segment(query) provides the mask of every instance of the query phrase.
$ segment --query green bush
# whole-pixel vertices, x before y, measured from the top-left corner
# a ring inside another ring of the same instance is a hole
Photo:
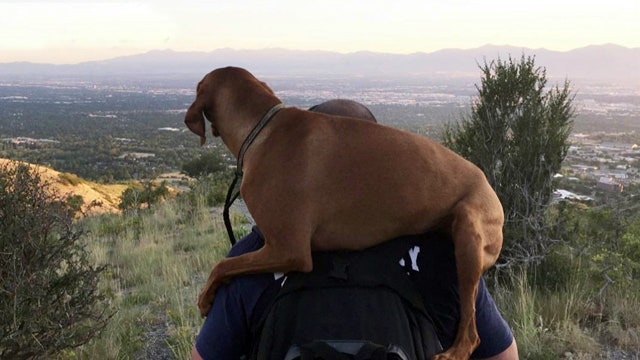
[[[164,181],[159,184],[155,184],[151,182],[146,182],[141,186],[130,186],[122,193],[119,208],[124,211],[137,210],[143,207],[149,209],[153,205],[166,198],[170,192],[165,181]]]
[[[200,177],[219,172],[224,171],[225,167],[224,161],[219,153],[215,152],[206,152],[201,154],[199,158],[195,159],[183,164],[182,168],[182,172],[187,175],[195,178]]]
[[[60,173],[59,176],[59,181],[63,184],[76,186],[80,184],[82,181],[77,175],[66,173]]]
[[[620,206],[601,205],[596,207],[589,207],[584,205],[567,202],[561,202],[556,207],[556,218],[551,232],[552,236],[579,253],[585,261],[583,270],[589,272],[590,276],[601,279],[605,275],[617,283],[629,286],[638,283],[640,270],[638,259],[640,255],[640,223],[637,210],[626,213],[620,211]]]
[[[107,323],[111,315],[104,301],[104,296],[97,291],[99,276],[104,269],[93,265],[81,239],[83,233],[74,225],[73,218],[75,211],[64,200],[48,192],[48,184],[42,181],[37,171],[24,164],[9,164],[0,168],[0,358],[14,359],[47,357],[64,350],[84,344],[100,332]]]
[[[579,254],[574,254],[571,248],[563,244],[558,244],[552,248],[544,259],[536,266],[530,267],[529,271],[531,272],[530,277],[537,289],[555,292],[569,288],[576,280],[576,276],[580,276],[581,266],[581,259]]]
[[[187,199],[191,206],[197,206],[198,202],[203,200],[205,201],[205,205],[210,207],[223,205],[225,200],[228,188],[232,181],[234,175],[230,172],[224,172],[220,171],[209,175],[200,177],[197,182],[193,183],[191,186],[191,191],[186,194]],[[239,189],[239,185],[238,183],[236,190],[237,192]]]

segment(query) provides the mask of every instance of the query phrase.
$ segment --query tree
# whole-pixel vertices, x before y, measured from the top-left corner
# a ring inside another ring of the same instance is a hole
[[[151,182],[147,182],[143,184],[142,189],[138,186],[130,186],[121,194],[121,203],[119,204],[119,208],[125,211],[133,209],[138,210],[145,204],[147,209],[168,196],[169,190],[166,184],[166,181],[163,181],[159,184],[155,184]]]
[[[207,152],[202,154],[199,158],[195,159],[183,164],[182,169],[182,173],[195,178],[210,174],[213,174],[217,172],[223,171],[225,168],[223,161],[220,154],[216,152]]]
[[[224,204],[229,185],[233,178],[233,173],[230,171],[222,171],[200,177],[196,182],[189,183],[190,191],[183,195],[190,200],[191,206],[197,206],[198,202],[203,199],[205,204],[210,207],[221,206]]]
[[[48,184],[41,179],[38,173],[25,164],[9,163],[0,167],[0,358],[15,359],[48,357],[62,350],[84,344],[103,329],[110,317],[104,296],[98,291],[98,279],[105,267],[94,266],[81,239],[82,233],[72,221],[76,210],[64,200],[48,191]]]
[[[562,88],[556,86],[545,92],[547,83],[546,70],[535,65],[535,58],[522,56],[518,63],[510,57],[507,61],[497,60],[480,67],[483,74],[481,86],[477,86],[478,98],[473,102],[470,114],[463,115],[461,120],[445,127],[443,138],[443,143],[482,169],[501,200],[505,211],[505,240],[502,260],[528,261],[540,258],[551,241],[545,223],[545,214],[551,199],[554,188],[553,176],[559,172],[569,146],[567,139],[572,127],[574,114],[573,99],[567,80]]]

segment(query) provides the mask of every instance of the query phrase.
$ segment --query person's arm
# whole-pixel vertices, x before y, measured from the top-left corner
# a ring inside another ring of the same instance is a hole
[[[502,352],[494,356],[488,357],[489,358],[477,359],[478,360],[518,360],[519,358],[515,337],[512,342],[507,349],[506,349]]]
[[[499,360],[518,360],[517,346],[510,328],[506,322],[502,317],[492,297],[489,292],[483,279],[481,279],[476,300],[476,324],[481,343],[472,355],[472,359]]]
[[[233,282],[228,285],[220,288],[215,299],[210,312],[206,318],[198,336],[192,352],[192,359],[221,359],[236,360],[240,358],[248,347],[250,330],[249,332],[243,304],[237,293],[237,285]]]
[[[192,347],[191,356],[191,360],[203,360],[203,359],[197,350],[197,349],[194,343],[194,346]]]
[[[210,311],[202,327],[192,351],[192,359],[203,359],[236,360],[250,351],[254,339],[253,326],[258,323],[270,302],[280,288],[281,281],[276,281],[273,274],[265,273],[240,276],[233,279],[229,283],[218,290]],[[227,257],[237,256],[260,249],[263,245],[264,241],[258,229],[254,227],[251,232],[233,246]]]

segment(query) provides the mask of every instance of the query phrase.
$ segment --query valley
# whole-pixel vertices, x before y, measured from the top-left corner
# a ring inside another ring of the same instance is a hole
[[[132,180],[154,179],[162,174],[180,171],[182,164],[207,151],[217,152],[232,165],[234,160],[217,138],[200,148],[197,139],[183,125],[184,113],[194,97],[197,80],[187,77],[183,80],[150,78],[98,80],[80,77],[42,80],[27,77],[0,82],[0,157],[43,165],[101,183],[120,183]],[[266,80],[286,105],[306,108],[331,98],[349,98],[367,104],[381,123],[438,139],[445,123],[458,120],[468,112],[476,94],[476,79],[468,77],[448,78],[421,77],[412,78],[312,77],[267,76]],[[574,86],[576,114],[571,148],[565,163],[562,181],[569,190],[583,196],[592,196],[600,190],[614,189],[621,190],[638,185],[640,161],[640,90],[623,85],[582,82]],[[603,182],[612,182],[617,185],[597,185]]]

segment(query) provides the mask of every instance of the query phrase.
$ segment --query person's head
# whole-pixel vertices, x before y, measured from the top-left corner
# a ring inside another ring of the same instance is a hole
[[[314,106],[308,109],[310,111],[339,116],[346,116],[374,122],[378,121],[367,107],[355,101],[344,99],[333,99]]]

